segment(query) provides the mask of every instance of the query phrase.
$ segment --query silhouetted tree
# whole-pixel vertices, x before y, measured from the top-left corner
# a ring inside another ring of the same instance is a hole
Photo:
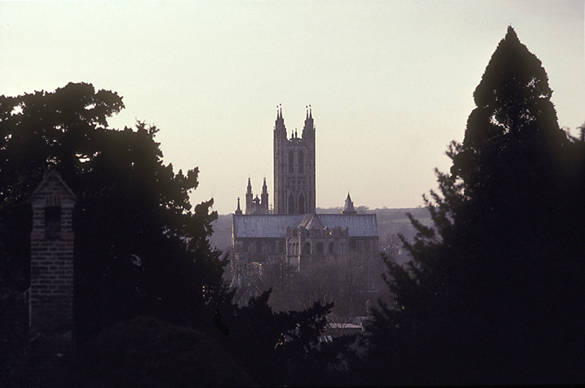
[[[118,323],[108,328],[85,344],[83,354],[78,358],[73,387],[135,387],[144,388],[185,387],[244,387],[256,386],[255,382],[210,338],[202,332],[186,327],[178,327],[150,317],[137,317],[127,321]]]
[[[318,354],[320,338],[326,324],[326,317],[333,305],[316,302],[306,310],[298,311],[274,312],[268,303],[271,291],[267,291],[256,298],[251,298],[247,306],[237,310],[236,314],[223,317],[226,325],[230,330],[229,336],[216,336],[217,340],[222,343],[232,356],[250,375],[258,383],[263,386],[288,385],[307,385],[306,373],[319,358]]]
[[[558,125],[546,74],[539,61],[518,39],[510,26],[506,35],[497,47],[474,94],[476,107],[470,114],[463,144],[452,143],[447,155],[454,161],[449,174],[437,172],[440,194],[431,191],[432,200],[426,201],[435,225],[427,227],[410,217],[417,234],[413,242],[403,241],[413,258],[404,268],[388,260],[388,284],[396,299],[393,306],[383,305],[375,311],[365,341],[369,348],[363,365],[373,378],[372,383],[425,384],[536,383],[582,382],[585,377],[579,366],[585,361],[585,337],[582,328],[585,323],[585,251],[584,170],[585,150],[582,143],[568,138]],[[386,374],[379,373],[383,364]]]
[[[154,139],[158,128],[138,122],[135,129],[114,130],[107,127],[107,118],[124,108],[122,100],[116,93],[101,90],[96,92],[91,84],[70,84],[53,92],[37,92],[16,97],[2,97],[0,101],[2,115],[0,122],[0,180],[2,184],[0,195],[0,214],[12,238],[6,241],[10,256],[15,260],[13,274],[26,273],[31,219],[27,199],[46,171],[52,168],[58,169],[79,200],[74,213],[77,329],[81,340],[111,324],[146,312],[179,324],[193,324],[201,319],[211,298],[229,299],[221,279],[224,263],[220,258],[220,253],[212,250],[207,239],[211,232],[211,224],[217,213],[209,211],[212,201],[200,204],[192,212],[188,193],[197,187],[197,169],[175,173],[172,166],[163,164],[159,145]]]
[[[265,297],[242,309],[232,303],[234,291],[229,289],[222,278],[227,261],[220,252],[210,247],[209,238],[217,213],[211,211],[212,199],[191,208],[188,194],[197,187],[198,169],[175,173],[171,164],[165,165],[155,136],[158,129],[140,122],[132,129],[115,130],[108,127],[107,119],[123,108],[122,98],[115,93],[102,90],[96,92],[92,84],[71,83],[52,92],[37,92],[15,97],[0,96],[0,223],[1,241],[0,291],[24,291],[29,283],[31,213],[28,198],[48,170],[56,168],[79,199],[74,212],[75,254],[75,301],[77,334],[81,356],[90,347],[94,355],[107,353],[109,344],[98,339],[87,349],[83,345],[109,327],[137,316],[149,315],[179,326],[190,326],[215,339],[246,371],[270,385],[281,385],[294,379],[290,373],[309,364],[313,353],[317,351],[320,334],[331,306],[316,304],[307,310],[280,314],[272,312]],[[116,337],[116,328],[112,331],[100,338]],[[137,374],[147,376],[147,370],[133,370]]]

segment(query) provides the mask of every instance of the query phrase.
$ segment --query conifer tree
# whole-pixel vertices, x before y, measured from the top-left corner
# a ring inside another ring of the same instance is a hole
[[[387,366],[388,374],[373,382],[454,384],[579,382],[585,378],[578,366],[585,361],[583,326],[585,322],[584,274],[585,262],[583,186],[585,153],[583,145],[568,138],[558,125],[546,74],[540,62],[519,40],[510,26],[505,38],[499,43],[474,94],[476,107],[470,114],[463,144],[452,142],[447,154],[454,161],[450,174],[437,172],[440,193],[433,192],[427,202],[434,224],[428,228],[410,217],[418,232],[413,242],[403,241],[413,260],[404,268],[388,260],[388,284],[395,297],[395,306],[382,306],[376,311],[366,339],[369,349],[366,364],[374,377],[381,364]]]

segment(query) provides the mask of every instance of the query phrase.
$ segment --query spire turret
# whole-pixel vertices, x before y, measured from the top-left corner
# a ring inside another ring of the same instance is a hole
[[[304,139],[314,139],[315,135],[314,121],[313,121],[311,104],[306,107],[306,110],[307,108],[305,123],[303,128],[302,137]]]
[[[248,183],[246,195],[246,207],[245,214],[251,214],[252,209],[253,205],[253,195],[251,183],[251,179],[249,177],[248,179]]]
[[[280,105],[281,106],[277,106],[277,116],[275,122],[274,130],[275,134],[275,137],[284,138],[286,139],[286,128],[284,122],[282,111],[282,106]]]
[[[268,214],[268,191],[267,189],[266,178],[264,178],[263,187],[262,185],[261,202],[260,204],[262,209],[262,214]]]
[[[344,214],[356,214],[357,212],[354,208],[354,206],[350,196],[349,191],[346,199],[344,208],[342,212]]]
[[[240,199],[238,196],[237,201],[237,208],[235,212],[235,215],[242,215],[242,211],[240,205]]]

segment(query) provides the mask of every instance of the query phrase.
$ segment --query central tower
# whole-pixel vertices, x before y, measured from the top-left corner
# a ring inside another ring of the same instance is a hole
[[[277,116],[274,129],[274,214],[298,214],[315,213],[316,206],[315,151],[315,129],[310,105],[307,110],[304,126],[300,139],[297,132],[291,133],[292,138],[288,139],[281,108],[277,108]]]

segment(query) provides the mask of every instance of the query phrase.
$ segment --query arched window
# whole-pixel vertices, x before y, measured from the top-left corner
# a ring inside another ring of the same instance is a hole
[[[317,242],[316,247],[316,253],[319,254],[323,254],[323,249],[324,247],[322,242]]]
[[[298,200],[298,213],[300,214],[304,214],[305,212],[305,202],[303,194],[300,194]]]
[[[298,160],[299,164],[298,172],[300,173],[304,173],[304,154],[301,150],[301,152],[299,152]]]
[[[349,245],[349,249],[351,252],[356,251],[356,241],[354,240],[350,240]]]
[[[331,242],[329,243],[328,254],[332,255],[335,254],[334,247],[334,242]]]
[[[288,214],[296,214],[295,211],[295,200],[293,195],[291,194],[290,194],[288,202]]]
[[[289,151],[288,159],[289,169],[289,173],[294,173],[294,156],[293,151]]]
[[[310,242],[306,242],[303,246],[303,254],[311,254],[311,246]]]

